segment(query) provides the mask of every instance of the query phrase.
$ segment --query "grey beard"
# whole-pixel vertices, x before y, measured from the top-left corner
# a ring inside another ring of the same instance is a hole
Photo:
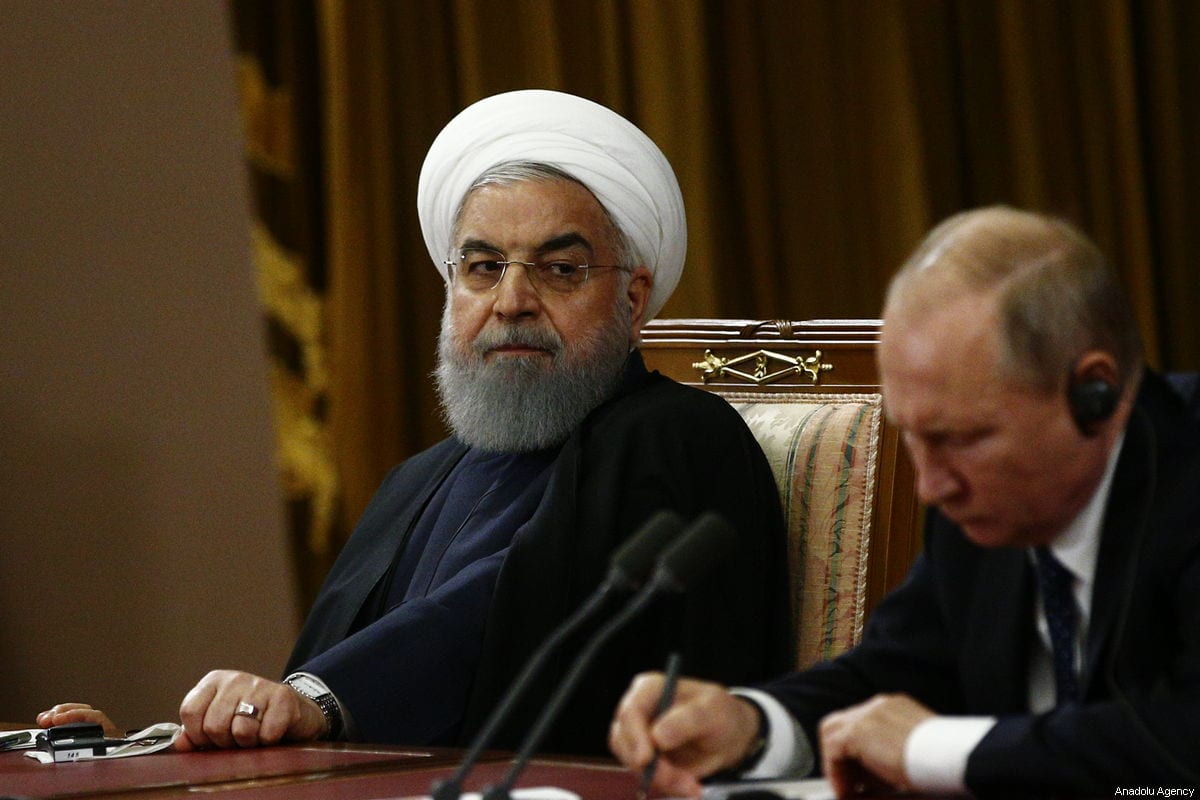
[[[567,348],[552,327],[536,327],[531,323],[510,323],[479,334],[467,348],[456,347],[448,312],[444,316],[439,342],[439,362],[435,374],[444,418],[456,437],[469,446],[493,452],[526,452],[545,449],[563,442],[585,417],[617,389],[629,351],[630,312],[626,302],[618,302],[614,318],[597,335]],[[545,356],[504,356],[485,361],[486,351],[503,344],[519,344],[544,349],[552,353],[548,364]]]

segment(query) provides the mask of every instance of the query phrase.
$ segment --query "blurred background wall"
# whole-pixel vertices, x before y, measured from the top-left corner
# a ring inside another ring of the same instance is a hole
[[[281,670],[297,627],[295,583],[283,525],[283,504],[275,464],[263,321],[251,263],[249,207],[227,7],[216,2],[54,2],[6,0],[0,10],[0,472],[0,720],[22,722],[56,701],[83,700],[111,710],[120,725],[175,719],[182,695],[211,667],[242,667],[274,676]]]

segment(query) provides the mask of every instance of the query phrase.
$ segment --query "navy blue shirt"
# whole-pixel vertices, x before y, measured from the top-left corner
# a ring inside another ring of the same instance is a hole
[[[396,565],[388,591],[387,609],[413,599],[425,597],[469,565],[507,549],[520,526],[531,518],[543,494],[557,448],[529,453],[491,453],[475,449],[469,450],[442,483],[417,521]]]

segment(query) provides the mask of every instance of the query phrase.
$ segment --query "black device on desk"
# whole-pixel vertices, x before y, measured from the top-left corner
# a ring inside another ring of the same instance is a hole
[[[70,723],[51,727],[38,736],[38,748],[52,754],[55,762],[65,762],[105,755],[109,748],[125,743],[125,740],[111,740],[106,738],[101,725],[89,723]]]

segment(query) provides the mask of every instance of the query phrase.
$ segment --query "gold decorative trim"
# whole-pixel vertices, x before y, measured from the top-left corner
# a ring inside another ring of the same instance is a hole
[[[773,383],[783,378],[793,375],[807,374],[815,385],[819,383],[820,373],[832,370],[834,365],[822,361],[822,351],[816,350],[813,355],[806,358],[793,357],[767,350],[760,350],[733,358],[724,358],[716,355],[711,349],[706,349],[703,361],[693,363],[692,367],[701,372],[702,382],[707,383],[715,377],[733,377],[759,386]],[[767,373],[768,362],[772,360],[786,364],[785,368]],[[753,372],[746,372],[735,368],[748,362],[753,362],[754,366]]]
[[[292,93],[288,88],[269,86],[259,62],[254,56],[242,54],[236,60],[239,95],[246,151],[250,162],[265,172],[283,178],[293,178],[295,170],[295,152]]]
[[[738,334],[742,336],[750,336],[769,326],[774,327],[779,335],[784,338],[791,338],[793,335],[793,324],[790,320],[776,319],[774,320],[766,320],[752,323],[744,327]]]
[[[307,546],[311,552],[323,556],[334,553],[337,543],[333,541],[338,499],[341,489],[330,433],[317,409],[329,384],[322,298],[306,282],[303,258],[280,245],[260,221],[252,226],[253,251],[260,297],[267,312],[299,344],[301,374],[295,374],[277,363],[271,366],[271,381],[276,427],[277,460],[288,500],[307,499],[311,505]]]

